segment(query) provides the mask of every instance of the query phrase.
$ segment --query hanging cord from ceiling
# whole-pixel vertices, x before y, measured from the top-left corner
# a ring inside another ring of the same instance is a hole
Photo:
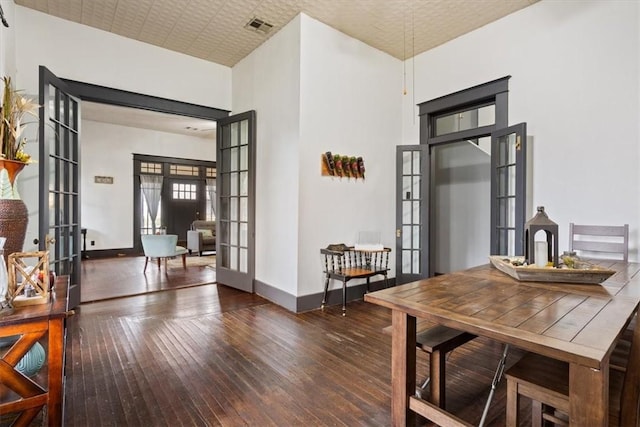
[[[406,80],[406,8],[407,7],[403,8],[403,95],[407,95]]]
[[[413,0],[407,0],[403,9],[403,95],[407,95],[407,81],[406,74],[407,52],[406,46],[407,32],[407,3],[410,10],[411,20],[411,49],[412,71],[412,96],[413,108],[416,109],[415,90],[415,17],[413,5]],[[415,115],[413,113],[413,123],[416,123],[417,110]]]
[[[413,3],[411,3],[411,16],[412,38],[412,95],[413,109],[415,110],[417,109],[415,95],[415,27],[414,14]],[[413,123],[415,126],[416,120],[417,111],[414,111],[413,118]]]

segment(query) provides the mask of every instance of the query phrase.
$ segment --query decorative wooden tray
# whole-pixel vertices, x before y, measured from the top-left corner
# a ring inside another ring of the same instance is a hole
[[[593,268],[585,269],[554,268],[550,267],[541,268],[534,265],[528,266],[514,266],[511,261],[517,259],[522,260],[522,257],[489,256],[492,265],[501,271],[520,281],[553,282],[591,284],[598,284],[603,282],[615,273],[615,271],[599,267],[594,265]]]

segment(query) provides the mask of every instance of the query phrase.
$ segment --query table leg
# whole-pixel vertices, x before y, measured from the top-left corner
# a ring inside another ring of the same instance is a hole
[[[446,397],[445,383],[446,373],[446,352],[439,349],[432,351],[430,358],[430,391],[429,400],[434,404],[443,409],[445,409]]]
[[[63,335],[64,327],[64,318],[57,318],[49,321],[48,352],[48,395],[47,408],[48,426],[58,426],[62,425],[63,403],[63,374],[64,352],[64,339]]]
[[[569,376],[569,402],[570,426],[607,426],[608,422],[608,410],[609,368],[608,363],[603,364],[601,371],[571,362]]]
[[[414,412],[409,409],[409,397],[414,395],[416,386],[416,318],[400,311],[394,310],[392,314],[392,345],[391,352],[392,414],[392,426],[400,426],[415,425],[416,417]]]

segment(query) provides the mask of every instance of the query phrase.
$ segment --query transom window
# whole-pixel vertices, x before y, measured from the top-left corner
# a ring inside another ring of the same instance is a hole
[[[141,162],[140,165],[140,173],[151,174],[161,174],[162,172],[162,164],[160,163]]]
[[[472,108],[468,108],[463,111],[452,113],[448,113],[441,115],[435,117],[435,136],[443,135],[464,130],[473,129],[484,126],[490,126],[495,124],[495,105],[493,104]]]
[[[176,164],[170,164],[170,175],[195,176],[199,176],[199,167],[195,166]]]

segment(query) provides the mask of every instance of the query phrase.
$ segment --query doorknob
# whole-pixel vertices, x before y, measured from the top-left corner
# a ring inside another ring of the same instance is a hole
[[[47,235],[45,238],[45,241],[47,245],[50,245],[55,243],[55,238],[51,238]],[[38,238],[34,238],[32,243],[36,245],[39,244],[39,240]]]
[[[399,238],[401,237],[401,229],[397,228],[399,229],[396,229],[396,237]]]

